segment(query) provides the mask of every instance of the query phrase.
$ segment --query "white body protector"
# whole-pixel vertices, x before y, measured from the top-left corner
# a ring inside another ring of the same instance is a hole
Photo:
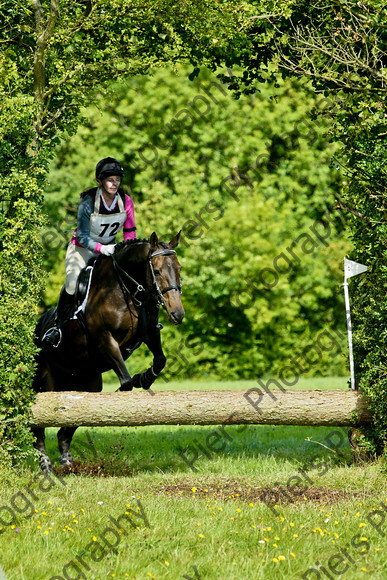
[[[90,237],[95,241],[104,244],[110,244],[115,243],[115,238],[117,233],[123,226],[127,218],[127,216],[121,196],[117,194],[119,211],[120,212],[111,214],[102,214],[98,213],[101,201],[107,209],[109,209],[102,195],[99,188],[95,196],[94,211],[90,217]],[[113,201],[113,206],[116,204]]]

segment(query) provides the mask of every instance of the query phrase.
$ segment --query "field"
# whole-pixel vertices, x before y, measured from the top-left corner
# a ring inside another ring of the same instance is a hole
[[[74,438],[73,452],[76,461],[73,473],[63,473],[58,469],[54,475],[43,476],[35,464],[20,466],[17,472],[0,471],[0,562],[9,580],[90,579],[229,579],[239,580],[308,578],[383,579],[387,577],[385,547],[387,491],[381,463],[355,465],[347,439],[347,430],[335,427],[228,426],[221,430],[214,426],[160,426],[127,428],[79,428]],[[253,381],[226,383],[177,382],[166,384],[159,381],[154,389],[246,389],[254,386]],[[298,388],[324,388],[347,389],[346,379],[342,378],[299,379]],[[47,450],[57,466],[58,456],[55,428],[47,431]],[[117,386],[109,374],[105,390],[114,390]]]

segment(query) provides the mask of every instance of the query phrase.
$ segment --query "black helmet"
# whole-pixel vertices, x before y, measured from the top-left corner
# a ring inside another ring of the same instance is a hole
[[[122,165],[115,159],[111,157],[107,157],[99,161],[96,167],[96,178],[101,180],[105,178],[110,176],[117,175],[123,177],[124,171]]]

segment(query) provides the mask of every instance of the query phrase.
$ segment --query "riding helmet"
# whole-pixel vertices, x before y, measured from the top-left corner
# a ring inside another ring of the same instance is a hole
[[[111,157],[107,157],[99,161],[96,167],[96,178],[101,180],[107,177],[117,175],[123,177],[124,171],[122,165],[115,159]]]

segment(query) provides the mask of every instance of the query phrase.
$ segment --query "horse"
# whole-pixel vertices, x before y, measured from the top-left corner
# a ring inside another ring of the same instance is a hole
[[[162,349],[160,333],[162,325],[158,322],[160,307],[165,308],[169,321],[175,325],[181,324],[184,314],[181,297],[180,267],[175,250],[179,242],[180,232],[168,243],[159,241],[155,231],[149,239],[136,239],[118,243],[112,256],[99,256],[95,261],[88,287],[85,309],[62,326],[62,338],[58,347],[43,348],[38,352],[33,387],[35,392],[56,391],[81,391],[100,392],[102,388],[102,373],[113,368],[120,382],[119,391],[129,391],[135,388],[149,389],[166,364],[166,358]],[[131,377],[124,362],[143,342],[153,354],[153,365],[145,371]],[[60,456],[60,463],[64,466],[74,463],[70,451],[71,441],[77,427],[62,427],[57,434]],[[45,428],[31,428],[36,439],[34,446],[40,453],[39,463],[42,471],[51,471],[52,465],[45,448]],[[54,323],[56,307],[42,315],[38,321],[35,332],[35,344],[40,348],[43,335]]]

